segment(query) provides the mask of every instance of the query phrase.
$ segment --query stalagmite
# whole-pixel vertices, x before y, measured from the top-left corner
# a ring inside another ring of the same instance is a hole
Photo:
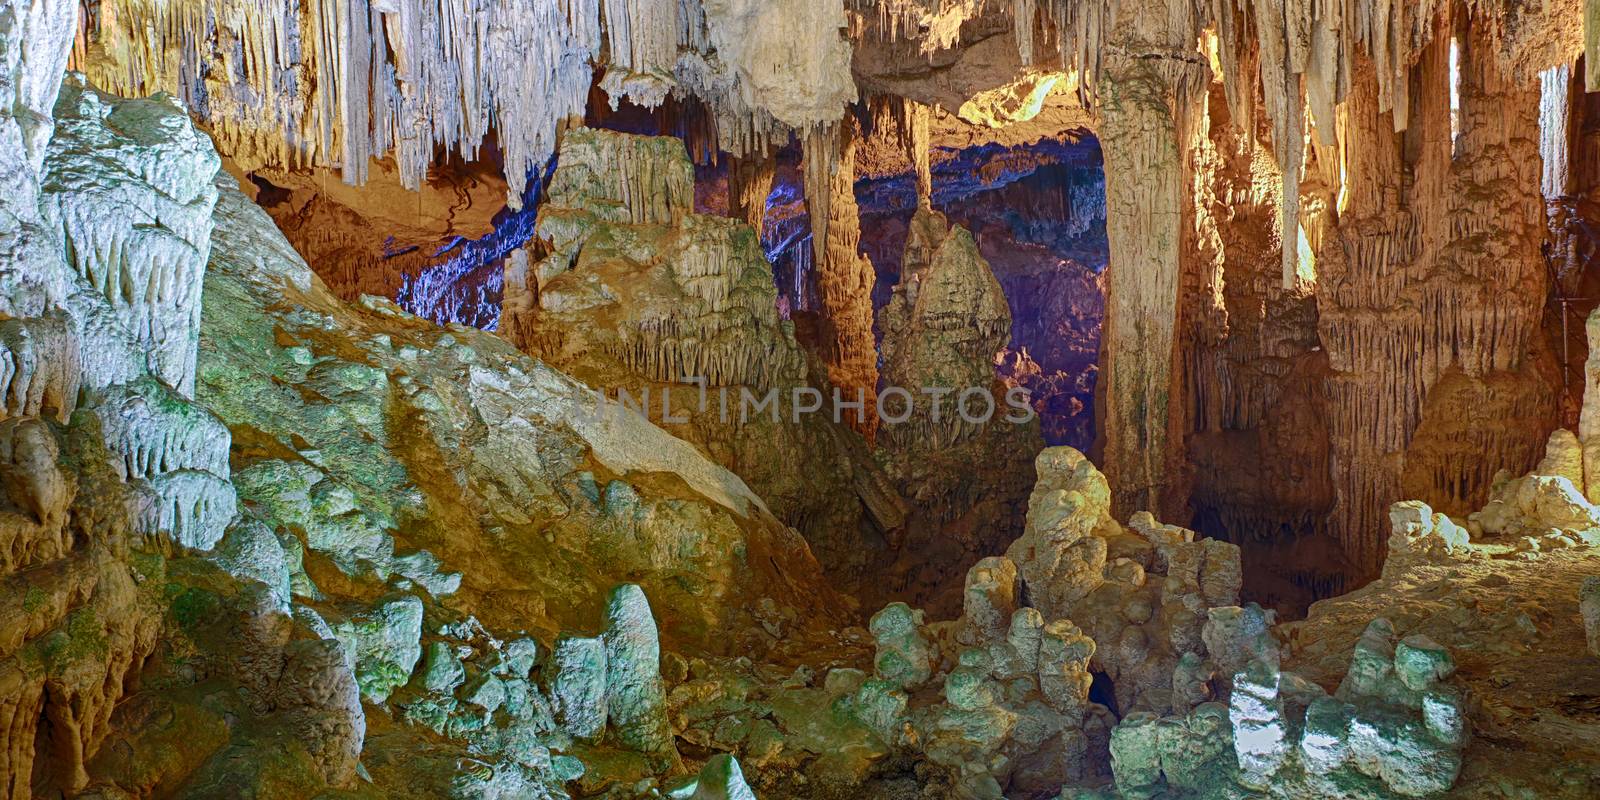
[[[910,224],[900,282],[879,317],[879,328],[885,332],[882,344],[882,376],[887,385],[919,393],[926,387],[948,387],[957,392],[990,391],[996,355],[1008,345],[1011,317],[1004,294],[968,230],[950,224],[940,212],[919,208]],[[956,396],[940,414],[927,402],[885,403],[884,412],[899,421],[880,430],[880,440],[886,449],[930,455],[982,434],[998,436],[1001,429],[991,408],[974,401],[969,414],[954,413],[960,398]]]
[[[606,703],[610,723],[623,745],[660,760],[669,769],[682,768],[667,719],[666,698],[660,672],[661,650],[656,623],[643,590],[634,584],[626,584],[613,589],[607,605],[607,628],[603,636],[606,653]]]
[[[693,213],[692,169],[680,140],[666,137],[640,137],[584,128],[569,132],[562,146],[561,165],[554,174],[538,228],[553,250],[546,258],[519,271],[520,257],[511,259],[507,280],[522,284],[511,296],[522,304],[522,292],[537,292],[539,306],[530,319],[515,316],[505,334],[526,336],[517,344],[552,358],[564,358],[599,350],[651,380],[669,384],[702,378],[708,387],[744,386],[760,390],[795,384],[801,364],[792,339],[780,334],[770,269],[752,229],[730,219]],[[597,325],[590,320],[603,313],[618,324]]]

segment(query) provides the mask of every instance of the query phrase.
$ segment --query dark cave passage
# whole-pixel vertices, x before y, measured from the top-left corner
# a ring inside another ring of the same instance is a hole
[[[1078,129],[1022,146],[983,145],[959,149],[937,147],[932,154],[932,207],[973,233],[981,253],[1002,286],[1012,315],[1011,344],[997,359],[997,375],[1009,384],[1028,388],[1041,421],[1045,443],[1088,450],[1094,438],[1093,400],[1104,295],[1102,276],[1107,264],[1104,180],[1099,144],[1092,134]],[[854,187],[861,210],[862,250],[875,266],[874,308],[881,311],[898,281],[908,227],[917,205],[915,176],[907,170],[894,171],[895,162],[877,136],[867,138],[866,150],[890,167],[875,175],[869,165]],[[817,308],[812,247],[798,152],[792,148],[780,154],[776,178],[768,202],[763,238],[786,311],[805,312]]]

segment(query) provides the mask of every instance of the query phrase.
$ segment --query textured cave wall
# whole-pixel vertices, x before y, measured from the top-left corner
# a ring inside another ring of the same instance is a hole
[[[1408,125],[1401,136],[1375,101],[1381,90],[1358,71],[1348,113],[1347,170],[1352,176],[1348,208],[1318,254],[1319,332],[1333,371],[1325,384],[1339,504],[1335,525],[1358,574],[1370,574],[1382,558],[1380,543],[1359,533],[1374,527],[1384,505],[1408,491],[1445,510],[1461,512],[1483,501],[1495,470],[1506,464],[1532,465],[1546,433],[1557,423],[1548,359],[1539,330],[1547,286],[1540,248],[1543,231],[1536,86],[1526,77],[1505,71],[1483,26],[1458,17],[1461,107],[1459,140],[1451,141],[1448,38],[1440,35],[1425,49],[1413,73]]]
[[[492,157],[475,164],[447,163],[430,170],[427,180],[414,191],[405,189],[391,161],[374,162],[362,187],[347,186],[334,171],[323,169],[293,171],[262,168],[241,176],[253,199],[265,208],[289,241],[340,299],[353,302],[363,293],[392,299],[428,269],[448,263],[464,242],[512,234],[518,220],[505,204],[507,188]],[[426,309],[417,309],[423,316],[436,317]]]
[[[113,708],[137,682],[137,672],[154,651],[162,623],[158,601],[161,554],[185,547],[210,548],[234,514],[234,494],[226,480],[228,433],[213,417],[187,400],[193,387],[200,285],[209,239],[216,153],[169,100],[120,101],[60,80],[76,19],[72,4],[12,4],[0,9],[0,140],[0,171],[7,189],[0,198],[0,297],[5,317],[0,338],[0,482],[5,488],[0,513],[0,758],[0,795],[16,798],[82,790],[89,781],[86,764],[109,734]],[[136,546],[155,553],[136,566],[129,555]]]
[[[1267,604],[1309,596],[1312,585],[1322,588],[1341,573],[1338,549],[1328,542],[1327,518],[1334,502],[1322,386],[1328,363],[1316,335],[1317,299],[1312,287],[1298,282],[1285,288],[1281,275],[1279,200],[1282,184],[1264,114],[1235,121],[1220,74],[1209,86],[1202,131],[1193,142],[1194,227],[1186,233],[1181,328],[1188,456],[1193,468],[1190,501],[1196,531],[1240,545],[1252,598]],[[1247,41],[1239,58],[1253,58],[1257,48]]]
[[[1106,468],[1118,491],[1150,485],[1162,466],[1149,450],[1123,451],[1116,442],[1167,442],[1170,515],[1195,513],[1195,525],[1238,541],[1259,542],[1250,561],[1277,573],[1267,594],[1299,589],[1322,598],[1374,573],[1382,557],[1381,509],[1402,496],[1419,496],[1456,515],[1482,503],[1499,463],[1529,467],[1556,418],[1552,363],[1541,329],[1546,285],[1542,233],[1538,71],[1573,43],[1573,19],[1557,7],[1510,22],[1500,11],[1448,7],[1396,10],[1386,18],[1329,14],[1313,21],[1293,4],[1266,16],[1229,11],[1216,21],[1218,86],[1212,86],[1208,124],[1184,127],[1176,160],[1159,164],[1161,173],[1182,180],[1181,305],[1176,315],[1184,379],[1165,423],[1106,405]],[[1117,331],[1122,320],[1143,317],[1119,302],[1114,210],[1104,403],[1140,397],[1114,374],[1129,334],[1150,335],[1149,324]],[[1461,47],[1461,138],[1451,142],[1450,37]],[[1108,144],[1109,209],[1130,201],[1133,186],[1117,186],[1117,155]],[[1158,377],[1166,363],[1148,354],[1138,373]],[[1138,281],[1166,293],[1159,271]],[[1118,108],[1106,101],[1106,126],[1115,124]],[[1131,461],[1138,480],[1114,477]],[[1106,82],[1115,89],[1114,61],[1107,61]],[[1158,228],[1141,245],[1167,242]],[[1399,41],[1378,30],[1410,31]]]

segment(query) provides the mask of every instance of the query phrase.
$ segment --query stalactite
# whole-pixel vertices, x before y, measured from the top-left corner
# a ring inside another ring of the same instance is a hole
[[[1020,57],[1024,65],[1032,65],[1035,57],[1035,43],[1034,28],[1038,0],[1012,0],[1011,12],[1014,25],[1014,34],[1016,38]]]
[[[678,38],[683,28],[679,25],[680,0],[602,0],[602,17],[611,65],[602,81],[614,107],[622,97],[628,97],[640,105],[652,108],[661,104],[673,86],[669,77],[677,61]]]
[[[930,157],[930,127],[931,108],[911,100],[905,100],[903,114],[904,121],[901,139],[914,170],[916,178],[918,202],[919,207],[931,208],[932,184]]]
[[[1299,221],[1299,192],[1303,153],[1303,102],[1300,75],[1306,62],[1304,5],[1283,0],[1257,0],[1255,21],[1259,44],[1261,77],[1267,114],[1272,123],[1272,139],[1283,185],[1280,201],[1280,240],[1286,244],[1281,248],[1282,282],[1285,288],[1293,287],[1298,275],[1298,249],[1291,245],[1297,238]],[[1314,97],[1325,93],[1313,91]]]
[[[877,20],[875,28],[881,40],[890,42],[917,39],[921,55],[931,58],[938,52],[950,50],[961,43],[962,26],[984,12],[987,0],[852,0],[852,9],[860,14],[874,14]]]
[[[807,209],[811,220],[818,288],[821,296],[819,343],[823,360],[828,366],[829,382],[849,400],[860,394],[866,401],[865,421],[853,420],[852,425],[870,438],[876,426],[877,356],[873,330],[871,292],[875,278],[871,263],[859,251],[860,228],[859,213],[854,193],[856,135],[853,118],[847,118],[841,123],[816,131],[804,140],[804,165]]]
[[[482,2],[390,3],[373,0],[228,0],[220,3],[105,0],[74,60],[98,85],[134,97],[165,89],[182,98],[209,125],[219,144],[243,169],[339,167],[348,183],[364,182],[370,159],[393,156],[405,186],[419,187],[438,151],[454,152],[471,162],[492,128],[498,135],[512,208],[520,207],[530,172],[548,161],[564,120],[584,113],[595,65],[607,68],[601,83],[608,93],[654,107],[673,92],[701,97],[716,117],[721,149],[739,155],[769,148],[791,134],[837,119],[856,94],[849,73],[850,43],[836,33],[845,25],[842,2],[720,0],[486,0]]]
[[[1125,0],[1046,0],[1045,12],[1055,27],[1059,56],[1064,69],[1077,72],[1080,76],[1079,89],[1080,97],[1086,106],[1098,106],[1101,77],[1104,67],[1105,45],[1123,12],[1120,8]],[[1171,13],[1188,14],[1188,9],[1179,10],[1156,7],[1131,9],[1127,13],[1134,15],[1149,14],[1152,18]]]

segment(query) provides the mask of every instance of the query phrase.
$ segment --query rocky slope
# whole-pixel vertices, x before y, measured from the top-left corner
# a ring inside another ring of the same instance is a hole
[[[28,190],[6,199],[14,246],[7,286],[5,465],[7,733],[0,773],[7,795],[309,796],[334,786],[376,796],[564,796],[563,784],[589,774],[588,793],[603,791],[618,773],[582,766],[639,753],[647,777],[685,773],[668,728],[661,653],[770,653],[790,646],[814,650],[845,617],[802,538],[775,520],[741,480],[627,410],[590,413],[582,386],[476,329],[442,330],[379,300],[354,308],[335,299],[220,165],[214,150],[172,99],[118,100],[70,79],[27,121],[44,127],[37,154],[14,150],[10,174]],[[720,762],[699,782],[705,791],[742,785],[737,768]],[[29,43],[69,31],[34,12]]]

